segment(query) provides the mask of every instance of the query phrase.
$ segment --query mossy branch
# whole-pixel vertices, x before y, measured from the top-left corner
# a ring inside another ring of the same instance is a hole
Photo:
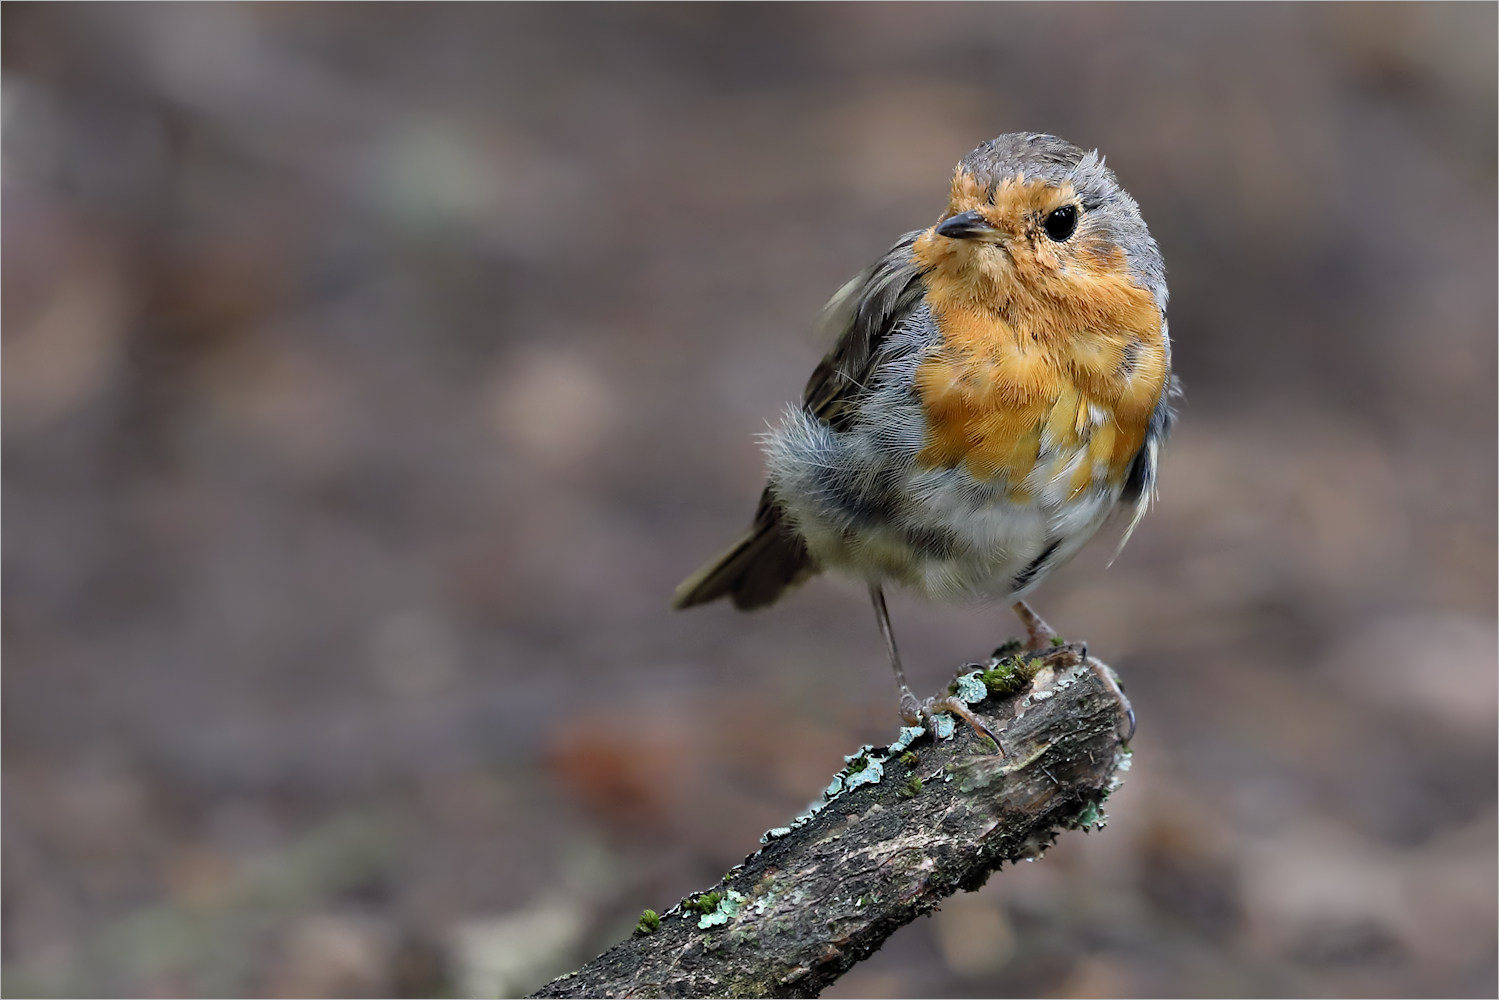
[[[880,946],[889,935],[959,889],[975,890],[1004,862],[1037,857],[1064,830],[1103,825],[1102,802],[1117,784],[1116,771],[1126,766],[1132,716],[1111,670],[1077,645],[1064,645],[1032,658],[997,657],[987,672],[966,677],[967,690],[982,681],[991,694],[969,705],[1000,738],[1003,754],[962,725],[951,740],[920,737],[910,745],[857,751],[816,815],[780,831],[714,888],[688,898],[663,914],[644,917],[632,937],[532,995],[539,997],[812,997]],[[1019,672],[1023,687],[1005,680]]]

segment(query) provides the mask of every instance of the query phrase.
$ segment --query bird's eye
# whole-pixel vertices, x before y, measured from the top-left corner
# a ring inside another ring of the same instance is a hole
[[[1067,240],[1076,229],[1078,218],[1077,208],[1073,205],[1064,205],[1052,211],[1046,218],[1044,222],[1044,227],[1049,238],[1054,241],[1059,242]]]

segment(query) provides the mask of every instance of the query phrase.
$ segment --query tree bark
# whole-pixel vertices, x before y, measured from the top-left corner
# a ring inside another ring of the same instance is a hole
[[[707,893],[692,895],[662,915],[653,931],[647,918],[632,937],[532,995],[541,997],[812,997],[879,947],[889,935],[959,889],[975,890],[1004,862],[1038,858],[1063,830],[1103,826],[1102,802],[1117,785],[1116,771],[1127,768],[1132,714],[1111,670],[1076,644],[1009,660],[1033,681],[1009,697],[991,694],[969,707],[999,738],[1002,753],[961,722],[949,740],[920,735],[906,750],[898,745],[855,753],[814,816],[768,834],[764,846]],[[987,691],[1006,688],[991,672]],[[975,691],[972,673],[963,692]]]

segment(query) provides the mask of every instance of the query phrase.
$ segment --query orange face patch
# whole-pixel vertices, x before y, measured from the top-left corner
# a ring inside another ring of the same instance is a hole
[[[961,170],[955,175],[948,216],[976,209],[994,228],[993,234],[953,240],[929,231],[917,239],[912,252],[925,271],[928,304],[943,336],[943,345],[918,368],[915,385],[929,417],[928,441],[918,460],[931,468],[965,465],[977,478],[988,479],[1003,474],[1015,488],[1032,472],[1043,447],[1066,454],[1087,451],[1068,481],[1072,496],[1097,481],[1122,482],[1166,382],[1166,353],[1159,310],[1152,295],[1131,279],[1122,250],[1083,227],[1067,242],[1050,241],[1040,225],[1050,211],[1078,200],[1070,184],[1054,185],[1014,177],[989,192]]]

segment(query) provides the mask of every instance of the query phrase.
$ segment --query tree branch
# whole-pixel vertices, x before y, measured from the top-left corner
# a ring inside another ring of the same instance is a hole
[[[1032,659],[996,656],[986,674],[969,673],[956,691],[1000,738],[1003,754],[960,722],[951,740],[920,736],[912,744],[857,752],[811,817],[767,835],[766,844],[709,892],[690,897],[663,915],[653,930],[648,915],[634,936],[533,994],[538,997],[813,997],[900,928],[958,889],[975,890],[1004,862],[1037,857],[1062,830],[1103,826],[1102,802],[1116,785],[1115,771],[1127,764],[1132,715],[1111,670],[1075,643]],[[1023,687],[1012,695],[984,694]]]

